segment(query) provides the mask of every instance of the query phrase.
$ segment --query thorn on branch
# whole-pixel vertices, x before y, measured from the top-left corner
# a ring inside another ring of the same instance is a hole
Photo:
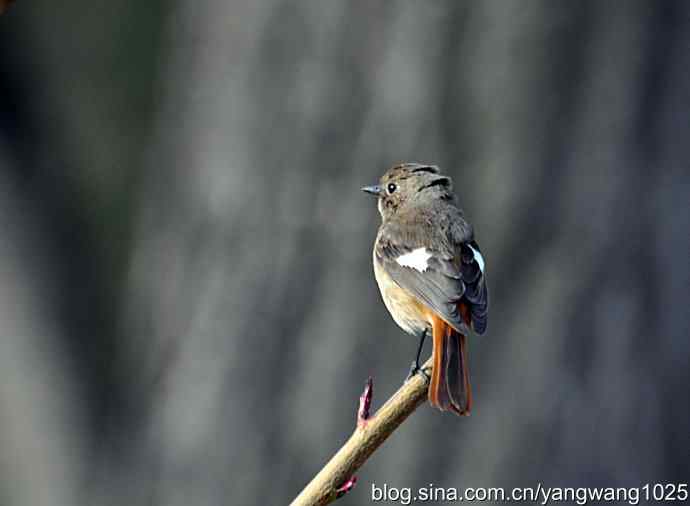
[[[328,504],[352,490],[357,480],[355,473],[394,431],[421,405],[428,399],[428,384],[415,376],[403,384],[391,398],[383,404],[375,414],[370,414],[373,391],[373,380],[369,378],[360,397],[357,412],[355,430],[347,441],[304,488],[291,504],[293,506],[320,506]],[[427,370],[433,365],[430,358],[422,367]]]
[[[370,417],[370,410],[373,393],[373,382],[372,377],[369,377],[365,385],[364,390],[359,399],[359,406],[357,414],[357,427],[361,428],[365,427]]]

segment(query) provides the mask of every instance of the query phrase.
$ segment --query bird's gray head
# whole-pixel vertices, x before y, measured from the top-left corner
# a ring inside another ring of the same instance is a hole
[[[432,165],[416,163],[403,163],[393,167],[384,174],[377,185],[363,187],[362,190],[378,197],[378,208],[383,220],[385,220],[402,209],[407,209],[414,206],[428,204],[436,200],[454,200],[452,182],[450,178],[439,173],[438,167]]]

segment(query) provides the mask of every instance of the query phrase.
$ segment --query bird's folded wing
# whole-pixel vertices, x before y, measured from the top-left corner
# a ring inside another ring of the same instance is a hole
[[[460,243],[460,260],[459,268],[465,287],[465,291],[463,297],[469,307],[471,318],[472,328],[479,334],[483,334],[487,328],[488,306],[488,290],[486,284],[484,271],[485,269],[485,263],[481,253],[479,247],[475,241]]]
[[[420,246],[418,240],[406,245],[395,239],[395,234],[384,234],[377,243],[376,254],[378,261],[394,281],[435,312],[458,331],[467,335],[468,329],[459,308],[461,302],[466,304],[470,312],[472,328],[480,335],[486,331],[488,308],[488,293],[485,282],[484,269],[484,261],[477,243],[472,240],[456,244],[453,248],[447,244],[439,243],[437,247]]]
[[[468,329],[462,318],[458,305],[462,299],[465,292],[465,285],[459,268],[456,264],[458,261],[446,253],[422,246],[418,247],[404,245],[397,243],[390,238],[382,237],[377,245],[376,252],[377,259],[385,270],[398,285],[409,292],[436,313],[459,332],[467,335]]]

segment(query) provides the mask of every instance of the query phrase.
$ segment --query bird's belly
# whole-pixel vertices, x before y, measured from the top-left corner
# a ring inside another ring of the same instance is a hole
[[[419,335],[425,329],[431,325],[427,318],[429,313],[424,305],[408,292],[397,285],[384,270],[375,259],[374,264],[375,277],[384,303],[395,322],[406,332],[415,335]]]

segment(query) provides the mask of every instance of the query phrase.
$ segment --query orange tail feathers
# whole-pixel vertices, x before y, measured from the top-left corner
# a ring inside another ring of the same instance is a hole
[[[472,407],[472,397],[465,343],[466,337],[458,332],[440,318],[434,315],[432,328],[433,344],[433,365],[431,383],[429,389],[429,400],[432,405],[444,411],[448,410],[463,416],[469,415]]]

